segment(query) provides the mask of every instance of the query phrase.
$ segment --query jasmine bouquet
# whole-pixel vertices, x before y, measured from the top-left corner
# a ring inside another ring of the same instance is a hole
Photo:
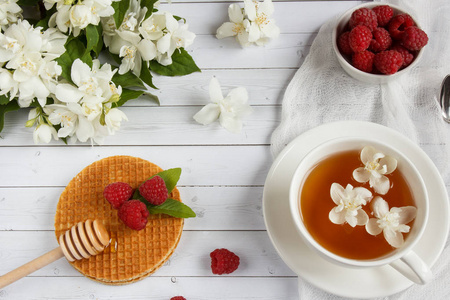
[[[106,136],[113,135],[127,118],[119,108],[129,100],[144,97],[159,103],[159,99],[149,92],[150,88],[156,89],[152,81],[153,75],[174,76],[186,75],[200,70],[185,49],[194,42],[195,34],[189,31],[185,20],[168,12],[158,11],[159,0],[0,0],[0,133],[3,128],[5,113],[23,108],[29,108],[29,116],[25,126],[34,128],[33,138],[35,143],[43,142],[47,143],[54,139],[97,143],[101,144]],[[38,12],[38,18],[24,18],[24,11]]]

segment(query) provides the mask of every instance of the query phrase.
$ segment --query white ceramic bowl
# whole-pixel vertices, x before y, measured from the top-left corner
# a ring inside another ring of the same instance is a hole
[[[367,3],[355,7],[345,12],[339,19],[336,26],[333,30],[332,34],[333,48],[339,62],[343,69],[352,77],[363,82],[374,84],[382,84],[394,80],[403,75],[409,72],[409,70],[416,66],[422,57],[424,48],[419,51],[411,64],[405,68],[391,75],[373,74],[362,71],[352,66],[348,59],[341,54],[338,48],[337,39],[344,31],[348,23],[353,12],[362,7],[371,8],[382,5],[384,3]],[[394,9],[394,16],[403,13],[408,13],[413,19],[417,27],[421,28],[415,17],[409,12],[395,5],[390,4],[388,5]]]

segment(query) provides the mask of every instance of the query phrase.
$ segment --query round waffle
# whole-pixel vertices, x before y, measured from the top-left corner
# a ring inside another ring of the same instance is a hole
[[[76,269],[89,278],[107,284],[116,285],[127,284],[140,280],[153,273],[166,262],[178,244],[183,229],[184,219],[176,218],[164,214],[150,215],[146,227],[139,231],[132,230],[122,223],[118,217],[117,211],[103,198],[103,190],[109,184],[115,182],[124,182],[130,184],[134,189],[151,176],[163,170],[155,164],[139,158],[127,156],[114,156],[97,161],[83,169],[80,173],[71,180],[60,196],[55,217],[55,233],[56,239],[74,225],[87,219],[98,219],[102,221],[111,236],[111,244],[101,253],[88,259],[82,259],[71,263]],[[168,197],[181,201],[179,192],[176,187]]]

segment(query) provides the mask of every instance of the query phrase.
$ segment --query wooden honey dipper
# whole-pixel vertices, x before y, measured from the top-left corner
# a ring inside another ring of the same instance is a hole
[[[45,254],[0,277],[0,289],[12,283],[57,260],[64,256],[71,262],[96,255],[103,251],[109,244],[110,240],[109,234],[103,224],[97,220],[93,221],[89,219],[84,222],[80,222],[67,231],[59,237],[59,242],[60,246]]]

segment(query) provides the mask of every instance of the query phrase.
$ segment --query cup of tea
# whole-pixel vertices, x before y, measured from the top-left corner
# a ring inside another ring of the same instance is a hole
[[[289,194],[290,210],[296,229],[307,245],[324,259],[344,267],[367,268],[389,265],[413,282],[423,284],[431,280],[432,274],[428,266],[413,250],[425,230],[428,218],[429,201],[425,184],[420,174],[412,162],[398,150],[391,146],[374,139],[357,137],[345,137],[330,140],[316,147],[307,154],[298,165],[291,181]]]

